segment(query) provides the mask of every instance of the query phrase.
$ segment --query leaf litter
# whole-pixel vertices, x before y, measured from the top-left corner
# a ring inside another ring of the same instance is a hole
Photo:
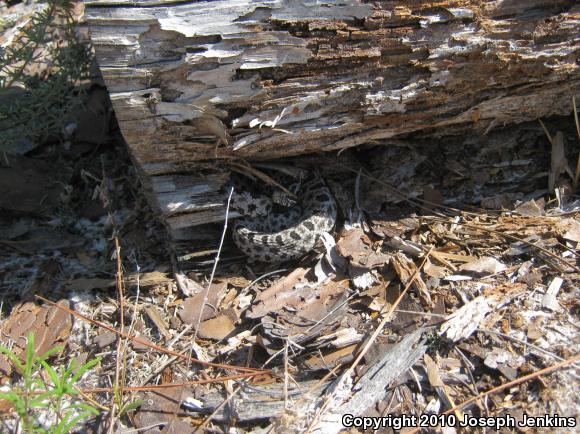
[[[39,351],[62,342],[81,361],[99,355],[105,357],[98,376],[88,377],[83,386],[105,407],[111,404],[108,399],[120,337],[128,362],[123,366],[125,399],[143,398],[145,403],[114,423],[143,428],[153,425],[180,430],[235,425],[244,431],[283,430],[339,432],[341,416],[347,412],[366,416],[440,413],[458,407],[465,399],[577,356],[578,250],[580,227],[572,200],[552,207],[539,198],[513,203],[511,210],[455,210],[458,201],[447,199],[465,192],[461,175],[466,172],[455,167],[456,184],[445,179],[436,195],[436,181],[432,180],[425,207],[418,192],[425,173],[416,173],[428,159],[421,156],[411,171],[392,172],[407,188],[392,205],[393,192],[385,188],[383,197],[373,185],[390,182],[385,176],[375,177],[369,164],[360,194],[364,223],[346,221],[328,255],[310,255],[296,267],[286,263],[282,269],[260,264],[223,261],[210,284],[208,272],[179,270],[169,265],[163,249],[155,256],[141,256],[151,251],[145,238],[131,237],[145,244],[124,247],[119,258],[107,239],[115,231],[122,247],[126,233],[141,227],[141,218],[150,212],[143,201],[133,207],[111,207],[111,203],[124,204],[129,191],[110,187],[107,200],[115,221],[99,218],[83,221],[83,231],[70,239],[34,238],[38,255],[11,247],[3,253],[7,264],[26,263],[38,268],[21,288],[21,296],[60,294],[67,306],[98,321],[92,324],[52,305],[14,301],[12,312],[2,321],[2,342],[23,349],[18,337],[36,329]],[[552,375],[526,381],[453,412],[458,415],[543,415],[548,409],[564,416],[577,414],[577,401],[566,397],[577,380],[574,365],[570,363]],[[25,242],[45,222],[32,215],[10,219],[5,239]],[[346,153],[332,170],[345,176],[344,162],[356,158],[360,171],[360,155]],[[118,262],[131,269],[123,278],[126,293],[119,299]],[[382,197],[383,205],[365,209],[365,183],[375,201]],[[392,148],[371,148],[378,162],[392,157]],[[19,280],[7,266],[1,271],[6,282]],[[124,334],[119,334],[120,305],[124,311]],[[126,170],[117,160],[105,171]],[[494,190],[480,190],[480,204]],[[11,371],[6,359],[0,366],[5,376]],[[79,202],[96,200],[94,195],[74,198]],[[248,366],[248,371],[237,371],[236,366]],[[214,362],[214,369],[202,366]]]
[[[91,143],[85,130],[68,151],[57,145],[12,159],[13,167],[29,167],[29,179],[19,195],[3,197],[2,207],[12,212],[2,216],[0,275],[3,299],[0,341],[20,354],[25,346],[22,337],[34,330],[38,352],[64,343],[67,351],[54,357],[57,364],[73,356],[82,361],[101,356],[104,362],[81,382],[84,392],[106,409],[107,421],[91,420],[96,430],[113,423],[120,432],[133,427],[147,432],[192,432],[196,429],[225,432],[236,426],[237,432],[339,432],[342,415],[397,416],[447,412],[477,416],[578,415],[578,299],[580,224],[577,215],[580,203],[570,191],[571,171],[568,163],[579,154],[572,128],[552,120],[547,126],[525,124],[462,140],[450,136],[444,145],[420,137],[332,155],[294,159],[292,163],[322,166],[339,202],[344,221],[325,255],[311,254],[298,263],[271,266],[228,260],[233,247],[227,243],[213,280],[203,267],[183,269],[171,261],[163,228],[153,217],[124,149],[101,134],[102,142]],[[112,385],[119,385],[122,403],[143,399],[142,405],[118,418]],[[0,359],[1,384],[8,385],[19,377],[6,359]],[[15,170],[0,171],[0,185],[14,184]],[[57,301],[60,307],[41,302],[33,294]],[[544,131],[551,127],[562,129],[548,138]],[[101,100],[103,89],[96,86],[94,98]],[[57,175],[59,183],[42,183]],[[41,161],[50,154],[50,165]]]

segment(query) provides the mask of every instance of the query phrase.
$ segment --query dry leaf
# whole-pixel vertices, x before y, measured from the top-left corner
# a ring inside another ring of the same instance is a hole
[[[336,245],[337,252],[343,257],[349,259],[351,265],[362,268],[368,269],[383,266],[389,262],[392,256],[380,252],[376,253],[372,242],[361,228],[355,228],[350,230],[342,232],[341,236]]]
[[[496,259],[492,257],[488,257],[484,256],[477,259],[471,262],[466,263],[461,265],[458,269],[461,271],[474,273],[482,275],[495,274],[505,270],[507,267],[502,263]]]
[[[543,199],[535,201],[533,199],[526,202],[520,204],[513,210],[518,214],[526,216],[541,216],[545,214],[544,205],[545,207],[545,202]]]
[[[221,340],[227,338],[235,329],[235,325],[233,320],[229,316],[225,315],[221,315],[217,317],[203,322],[202,322],[198,330],[198,336],[203,339]]]
[[[205,291],[194,296],[186,299],[181,306],[177,313],[180,319],[187,324],[197,324],[202,306],[203,308],[202,321],[207,320],[216,316],[216,311],[215,309],[218,305],[219,300],[221,300],[226,293],[227,289],[227,283],[225,282],[212,284],[208,292],[208,299],[204,308],[204,295]]]
[[[573,179],[572,173],[565,155],[564,142],[564,137],[561,131],[558,131],[552,141],[551,164],[549,176],[549,184],[548,186],[549,192],[553,192],[560,174],[568,172]]]

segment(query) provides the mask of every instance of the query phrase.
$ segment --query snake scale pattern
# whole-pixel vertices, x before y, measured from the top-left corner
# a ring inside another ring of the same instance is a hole
[[[280,213],[273,212],[274,204],[271,198],[264,195],[254,196],[247,192],[237,193],[233,199],[233,205],[243,216],[234,222],[233,233],[233,239],[238,248],[253,260],[265,262],[277,262],[298,258],[318,247],[320,234],[331,231],[336,222],[337,208],[335,200],[325,181],[318,173],[308,172],[296,192],[297,202],[285,211]]]

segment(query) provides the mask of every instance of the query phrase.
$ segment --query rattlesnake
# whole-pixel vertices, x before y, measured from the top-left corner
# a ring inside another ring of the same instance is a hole
[[[294,192],[298,200],[283,212],[279,213],[273,213],[274,204],[271,198],[264,195],[253,195],[246,191],[234,194],[232,199],[233,207],[244,216],[236,220],[233,229],[233,239],[238,248],[252,259],[265,262],[275,262],[298,258],[317,247],[319,243],[320,234],[331,231],[336,221],[337,209],[335,200],[325,181],[317,172],[303,172],[302,179]]]

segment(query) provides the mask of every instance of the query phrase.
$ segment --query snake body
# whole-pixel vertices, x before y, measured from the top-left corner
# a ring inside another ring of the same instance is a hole
[[[316,248],[322,233],[331,231],[335,224],[337,212],[336,202],[326,183],[318,173],[308,173],[297,192],[298,201],[284,212],[280,213],[273,213],[273,204],[270,198],[264,196],[256,197],[247,193],[237,194],[235,207],[245,216],[236,220],[233,230],[233,239],[238,248],[253,260],[265,262],[275,262],[298,258]]]

